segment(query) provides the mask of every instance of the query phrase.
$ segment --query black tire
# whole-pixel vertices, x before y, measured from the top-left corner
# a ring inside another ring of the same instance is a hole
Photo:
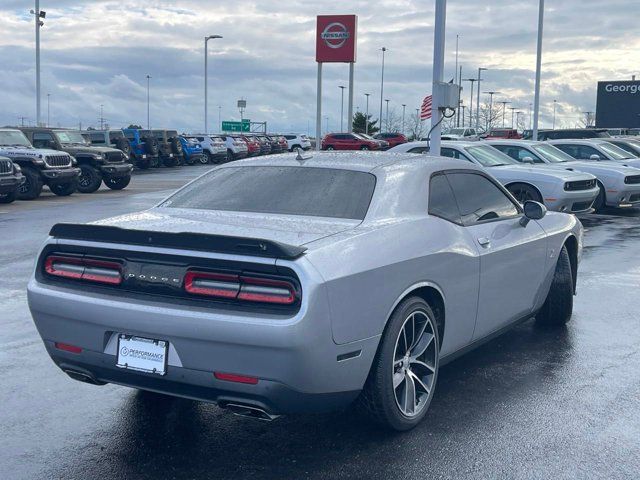
[[[80,165],[81,172],[78,178],[77,190],[82,193],[92,193],[98,190],[102,181],[102,174],[99,170],[92,166],[88,164]]]
[[[203,152],[203,154],[199,159],[199,163],[203,165],[210,163],[213,163],[212,156],[209,152]]]
[[[124,137],[121,137],[117,139],[115,144],[117,149],[121,150],[123,152],[129,157],[131,153],[131,145],[128,139]]]
[[[230,162],[234,160],[235,160],[235,156],[232,150],[228,148],[226,158],[225,157],[225,162]]]
[[[155,137],[148,135],[146,135],[141,138],[145,145],[145,149],[146,153],[152,156],[157,156],[159,152],[159,143]]]
[[[171,146],[171,152],[178,156],[182,156],[184,152],[184,150],[181,142],[179,138],[177,137],[173,137],[169,139],[169,142]]]
[[[560,326],[566,324],[570,319],[572,314],[574,289],[573,276],[570,259],[566,246],[563,246],[556,264],[554,275],[550,289],[544,304],[535,319],[539,324],[551,326]]]
[[[524,204],[525,201],[529,200],[538,202],[544,204],[543,198],[540,194],[535,188],[530,185],[525,184],[521,183],[514,183],[507,187],[508,191],[514,196],[519,203]]]
[[[325,150],[330,151],[336,150],[335,149],[332,145],[328,145],[330,146],[327,146]]]
[[[301,146],[296,144],[295,146],[294,144],[290,150],[292,152],[296,150],[298,148],[302,148]]]
[[[364,145],[363,144],[360,148],[360,150],[365,151],[366,151],[370,150],[368,146]]]
[[[180,158],[174,156],[172,157],[164,157],[162,160],[163,165],[166,167],[170,168],[177,167],[180,163]]]
[[[435,391],[437,380],[439,361],[439,338],[435,316],[429,306],[423,299],[414,296],[403,300],[396,308],[389,320],[379,346],[368,377],[356,404],[356,408],[370,419],[387,428],[398,431],[405,431],[414,427],[423,419],[427,412]],[[393,373],[395,366],[398,361],[395,357],[396,349],[399,345],[402,328],[412,315],[418,311],[423,318],[428,318],[431,323],[433,334],[426,350],[433,349],[433,369],[430,380],[431,388],[428,394],[422,398],[419,411],[413,416],[409,417],[401,411],[394,392],[402,383],[394,389],[394,376],[399,372]]]
[[[606,206],[606,195],[604,187],[600,182],[598,182],[599,192],[592,206],[592,207],[595,211],[596,212],[601,212]]]
[[[121,190],[128,186],[131,180],[131,174],[126,176],[118,177],[106,177],[102,180],[106,186],[112,190]]]
[[[23,167],[22,172],[25,178],[25,182],[18,188],[17,198],[21,200],[32,200],[38,198],[40,195],[43,187],[43,183],[39,172],[34,169],[27,167]]]
[[[59,183],[49,186],[49,188],[55,195],[60,196],[68,196],[72,194],[77,191],[77,181],[73,179],[73,181],[65,183]]]
[[[0,204],[7,204],[11,203],[15,201],[17,197],[17,191],[15,191],[5,194],[0,194]]]

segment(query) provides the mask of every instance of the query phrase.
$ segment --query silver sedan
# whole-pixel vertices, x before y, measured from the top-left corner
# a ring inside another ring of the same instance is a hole
[[[590,212],[599,191],[594,176],[586,173],[563,171],[555,171],[541,167],[521,165],[508,156],[481,142],[442,141],[441,155],[474,163],[484,168],[504,185],[521,203],[527,200],[533,200],[544,204],[551,210],[572,213]],[[388,151],[393,152],[423,153],[429,150],[429,142],[420,141],[407,143],[395,147]]]
[[[596,138],[592,139],[572,139],[550,140],[548,142],[566,153],[575,159],[589,161],[600,161],[604,160],[616,162],[620,164],[636,168],[640,168],[640,158],[633,154],[617,146],[610,142],[605,138]]]
[[[425,415],[435,392],[439,368],[462,353],[485,342],[519,322],[535,317],[540,324],[562,325],[571,318],[583,231],[576,216],[547,211],[543,205],[530,201],[521,206],[503,186],[475,164],[413,155],[320,153],[309,159],[287,154],[220,165],[149,210],[84,225],[55,224],[40,253],[28,289],[29,308],[51,359],[72,378],[91,384],[111,383],[212,402],[241,415],[270,419],[284,413],[325,411],[344,408],[353,403],[373,420],[398,431],[413,428]]]
[[[630,206],[640,203],[640,171],[635,168],[623,165],[618,162],[608,161],[577,160],[547,142],[536,142],[524,140],[489,140],[485,142],[519,162],[545,165],[551,168],[584,172],[596,176],[598,180],[599,193],[593,206],[597,212],[607,206],[613,207]]]

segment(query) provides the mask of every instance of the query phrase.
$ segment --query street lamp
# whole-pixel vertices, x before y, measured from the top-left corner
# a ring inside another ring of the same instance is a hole
[[[514,111],[518,110],[518,108],[516,107],[509,107],[509,108],[511,111],[511,127],[513,130],[514,126]]]
[[[501,102],[496,102],[502,104],[502,128],[504,128],[505,119],[505,115],[506,105],[512,103],[508,101],[499,101]]]
[[[368,131],[369,127],[368,123],[369,123],[368,119],[369,115],[369,96],[372,94],[368,93],[363,94],[366,96],[366,105],[365,124],[365,134],[369,135],[368,134]]]
[[[221,122],[221,112],[222,106],[220,105],[218,105],[218,132],[222,133]]]
[[[328,134],[329,132],[329,118],[328,116],[324,116],[325,120],[325,134]],[[316,141],[319,141],[319,139],[316,139]]]
[[[406,104],[402,104],[403,109],[402,112],[402,133],[404,136],[405,132],[405,114]]]
[[[486,127],[487,133],[491,127],[492,117],[492,111],[493,95],[502,92],[492,91],[488,91],[486,92],[482,92],[485,94],[489,94],[490,96],[489,112],[486,124]]]
[[[477,83],[478,81],[477,90],[477,106],[476,111],[477,109],[476,122],[476,132],[477,134],[479,130],[480,108],[480,90],[482,78],[481,77],[481,72],[485,70],[487,70],[487,68],[481,67],[479,69],[478,67],[478,72]]]
[[[386,105],[386,114],[385,127],[388,132],[389,130],[389,104],[390,100],[389,99],[385,99]]]
[[[30,13],[35,17],[35,33],[36,55],[36,126],[41,126],[41,86],[40,63],[40,29],[44,24],[44,19],[46,16],[46,12],[39,9],[39,0],[35,0],[35,10],[31,10]]]
[[[340,85],[339,87],[341,90],[341,107],[340,126],[340,132],[343,132],[343,120],[344,100],[344,89],[347,87]]]
[[[204,71],[205,75],[204,84],[204,105],[205,113],[204,111],[205,119],[205,129],[204,133],[208,135],[208,71],[208,58],[207,49],[208,41],[212,39],[219,39],[224,37],[217,35],[210,35],[204,38]]]
[[[150,82],[151,76],[147,74],[146,76],[147,82],[147,129],[150,130]]]
[[[49,93],[47,93],[47,127],[50,127],[50,98],[51,94]]]
[[[470,96],[469,115],[469,127],[472,127],[473,109],[473,95],[474,83],[478,80],[474,78],[467,78],[469,79],[464,79],[464,81],[469,81],[471,85],[470,92]],[[463,122],[463,127],[464,125],[464,120]]]
[[[532,130],[532,140],[537,141],[538,139],[538,128],[539,112],[540,94],[541,72],[542,43],[543,35],[544,4],[544,0],[539,0],[538,25],[537,45],[536,62],[536,70],[534,90],[534,114],[532,123],[530,127]]]
[[[556,111],[557,101],[555,98],[553,101],[553,124],[552,129],[556,130],[555,129],[556,117]]]
[[[386,46],[381,48],[382,54],[382,60],[381,79],[380,102],[379,123],[381,127],[382,119],[383,97],[384,83],[384,79],[385,57],[385,53],[387,50]]]

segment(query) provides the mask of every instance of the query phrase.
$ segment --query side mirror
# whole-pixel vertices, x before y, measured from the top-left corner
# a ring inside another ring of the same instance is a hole
[[[524,211],[524,216],[520,220],[521,226],[526,227],[530,220],[540,220],[546,215],[547,211],[546,207],[542,204],[534,201],[529,200],[524,203],[523,207]]]
[[[522,161],[523,163],[532,164],[534,163],[534,159],[532,157],[528,156],[527,156],[522,159]]]
[[[591,154],[589,158],[590,160],[594,160],[598,161],[602,158],[600,156],[596,154]]]

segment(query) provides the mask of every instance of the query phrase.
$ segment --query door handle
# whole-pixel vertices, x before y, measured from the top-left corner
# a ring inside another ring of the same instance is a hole
[[[479,237],[477,240],[480,245],[484,247],[488,247],[490,244],[490,239],[486,237]]]

